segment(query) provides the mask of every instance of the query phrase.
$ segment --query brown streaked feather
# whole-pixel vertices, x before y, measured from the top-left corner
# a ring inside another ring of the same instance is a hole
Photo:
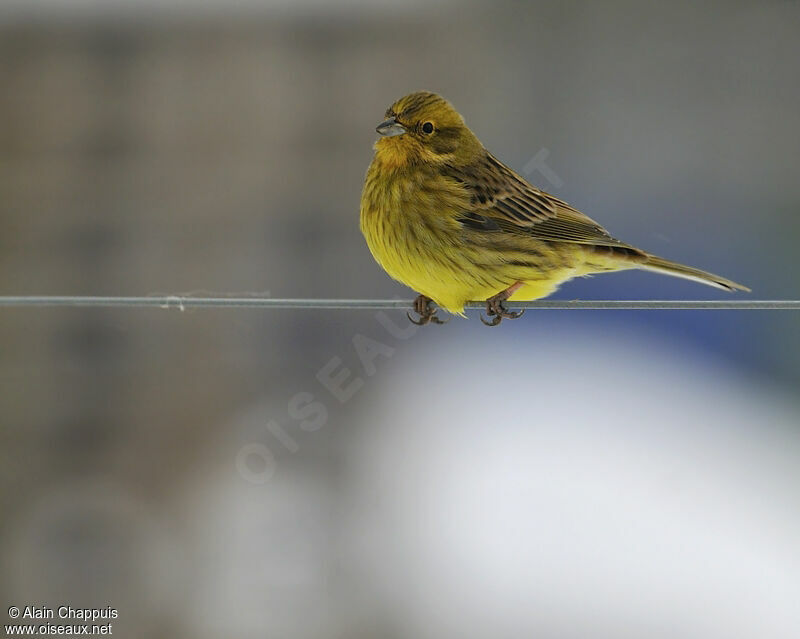
[[[533,186],[511,169],[498,160],[488,152],[472,167],[447,167],[445,172],[448,176],[464,186],[471,195],[471,210],[466,212],[462,223],[474,230],[498,231],[543,241],[566,242],[621,249],[620,253],[640,255],[644,253],[612,237],[601,225],[557,198]]]

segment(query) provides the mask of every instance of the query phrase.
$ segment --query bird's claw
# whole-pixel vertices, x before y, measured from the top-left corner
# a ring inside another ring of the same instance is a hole
[[[442,320],[437,315],[437,309],[433,306],[430,298],[420,295],[414,300],[414,312],[418,314],[418,318],[414,319],[408,311],[407,316],[412,323],[419,326],[425,325],[430,323],[439,324],[446,324],[448,320]]]
[[[441,324],[445,324],[448,320],[442,320],[436,316],[435,312],[429,315],[421,315],[418,319],[414,319],[408,311],[407,316],[412,323],[419,326],[425,325],[429,323]]]
[[[486,314],[492,319],[488,319],[481,315],[481,321],[488,326],[496,326],[504,319],[516,319],[524,315],[525,309],[518,311],[509,311],[503,304],[503,300],[499,298],[492,298],[486,301]]]

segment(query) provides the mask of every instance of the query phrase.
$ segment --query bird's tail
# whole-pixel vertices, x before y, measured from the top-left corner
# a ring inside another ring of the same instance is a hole
[[[732,291],[739,290],[749,292],[751,289],[726,278],[695,268],[661,258],[650,254],[646,254],[646,259],[638,264],[638,268],[661,273],[694,281],[709,285],[723,290]]]

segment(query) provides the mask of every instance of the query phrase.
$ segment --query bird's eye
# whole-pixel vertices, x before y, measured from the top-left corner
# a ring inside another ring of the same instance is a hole
[[[434,131],[434,127],[433,123],[429,122],[425,122],[422,126],[421,131],[426,134],[430,134]]]

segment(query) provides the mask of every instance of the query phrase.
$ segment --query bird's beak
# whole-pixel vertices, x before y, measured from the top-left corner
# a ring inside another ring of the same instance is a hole
[[[388,137],[402,135],[408,131],[392,117],[381,123],[376,128],[376,132],[383,136]]]

